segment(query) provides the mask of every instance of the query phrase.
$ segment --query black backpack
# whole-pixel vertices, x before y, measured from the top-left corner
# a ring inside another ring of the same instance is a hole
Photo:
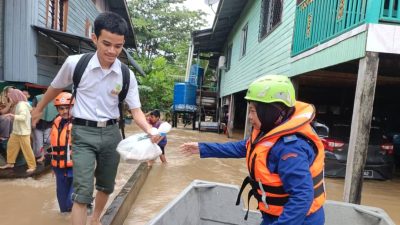
[[[121,67],[123,79],[122,78],[123,83],[122,88],[118,96],[119,100],[118,106],[120,114],[119,125],[120,130],[121,128],[122,137],[125,138],[125,136],[124,129],[125,125],[123,117],[123,101],[125,100],[127,93],[129,89],[130,79],[130,72],[128,66],[121,62]],[[73,89],[72,98],[76,98],[77,89],[78,87],[83,74],[90,60],[95,53],[87,53],[82,56],[78,62],[74,71],[73,78]]]

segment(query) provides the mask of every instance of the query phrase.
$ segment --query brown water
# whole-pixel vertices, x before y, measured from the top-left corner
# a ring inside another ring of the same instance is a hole
[[[173,129],[168,136],[168,144],[166,148],[166,156],[169,164],[162,165],[159,160],[154,164],[144,185],[124,225],[138,225],[145,224],[160,211],[163,207],[180,193],[192,180],[197,179],[240,185],[247,171],[244,164],[244,159],[200,159],[196,156],[186,157],[181,156],[177,150],[178,145],[188,141],[218,142],[233,141],[224,136],[213,133],[198,132],[187,129]],[[55,178],[49,173],[37,179],[0,180],[0,225],[26,225],[30,224],[51,225],[65,225],[70,224],[70,214],[59,214],[57,201],[55,195]],[[365,181],[362,198],[362,204],[383,208],[397,224],[400,224],[400,178],[389,181]],[[121,163],[119,169],[116,184],[116,190],[110,198],[111,199],[115,196],[129,178],[137,165]],[[343,191],[343,179],[326,179],[328,199],[341,200]],[[128,128],[130,132],[137,131],[136,127],[132,126]],[[255,206],[254,199],[251,204],[251,209]],[[240,134],[234,136],[240,139]]]
[[[60,214],[58,204],[56,197],[55,176],[50,172],[36,179],[30,178],[24,179],[4,180],[0,180],[0,225],[67,225],[71,224],[70,219],[70,214],[68,213]],[[125,184],[138,165],[134,164],[125,164],[121,163],[119,167],[118,174],[116,180],[115,192],[110,197],[110,199],[114,198]],[[111,203],[111,200],[108,201],[107,206]]]

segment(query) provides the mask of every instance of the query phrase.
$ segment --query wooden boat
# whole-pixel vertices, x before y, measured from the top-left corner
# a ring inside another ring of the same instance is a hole
[[[238,186],[197,180],[195,180],[175,199],[171,202],[154,218],[147,225],[216,225],[220,224],[241,225],[259,225],[261,222],[261,214],[257,211],[250,210],[248,219],[244,221],[244,216],[246,212],[242,204],[238,206],[235,205],[236,198],[239,191]],[[326,219],[326,225],[342,225],[346,224],[357,225],[396,225],[383,210],[378,208],[328,200],[324,206]]]
[[[31,173],[27,173],[26,170],[28,169],[25,163],[24,162],[20,163],[15,163],[17,164],[13,167],[15,168],[4,169],[0,169],[0,179],[8,179],[19,178],[36,177],[41,175],[49,171],[51,166],[50,165],[50,160],[51,159],[47,158],[42,162],[44,163],[37,163],[37,166],[35,171]],[[1,165],[5,164],[5,161],[1,154],[0,156],[0,162],[3,164]]]

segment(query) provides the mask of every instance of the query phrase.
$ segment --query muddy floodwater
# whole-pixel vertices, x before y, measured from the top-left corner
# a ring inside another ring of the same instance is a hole
[[[168,137],[168,143],[166,149],[167,164],[161,164],[159,158],[153,166],[145,183],[136,200],[124,225],[144,225],[174,198],[191,182],[195,179],[205,180],[240,185],[247,172],[245,166],[244,159],[200,159],[196,156],[184,157],[178,152],[178,146],[187,141],[218,142],[234,141],[221,134],[193,131],[187,128],[180,128],[172,130]],[[29,179],[0,180],[0,225],[26,225],[30,224],[51,225],[65,225],[70,224],[70,214],[59,214],[55,191],[55,179],[52,174],[48,173],[36,179],[28,178]],[[379,207],[385,210],[396,223],[400,225],[400,180],[398,175],[395,179],[388,181],[374,181],[368,180],[364,182],[362,197],[362,204]],[[121,163],[119,169],[116,184],[116,190],[110,198],[109,204],[131,175],[137,165]],[[344,179],[326,179],[326,184],[328,199],[341,201],[344,183]],[[134,125],[127,128],[130,133],[139,131]],[[251,208],[255,208],[255,201],[252,199]],[[240,138],[240,135],[235,135],[235,138]]]

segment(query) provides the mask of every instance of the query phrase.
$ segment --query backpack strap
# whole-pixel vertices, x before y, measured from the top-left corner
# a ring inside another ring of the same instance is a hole
[[[123,106],[123,102],[125,99],[129,89],[130,81],[130,71],[128,67],[128,66],[123,63],[121,63],[122,79],[123,82],[122,89],[119,94],[118,97],[119,97],[119,101],[118,106],[120,114],[119,125],[120,130],[121,128],[121,133],[124,140],[125,138],[125,134],[124,129],[125,125],[123,113],[124,111]]]
[[[90,60],[93,56],[96,53],[85,53],[79,60],[75,68],[73,76],[73,91],[71,100],[76,97],[77,89],[81,80],[83,74]]]
[[[127,65],[121,62],[121,68],[123,79],[123,84],[121,92],[119,94],[119,102],[123,102],[125,99],[127,95],[129,89],[130,81],[130,71]]]

